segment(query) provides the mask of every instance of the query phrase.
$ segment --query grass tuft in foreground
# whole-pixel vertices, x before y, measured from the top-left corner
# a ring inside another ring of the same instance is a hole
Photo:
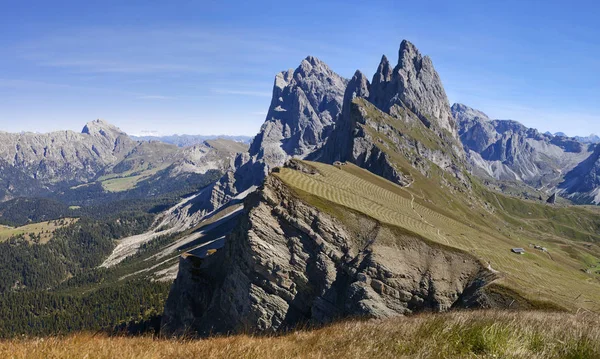
[[[19,339],[0,342],[0,358],[121,358],[190,358],[199,357],[222,358],[572,358],[585,359],[600,358],[600,317],[593,315],[538,312],[464,311],[444,314],[427,314],[383,320],[361,321],[348,321],[313,330],[301,330],[279,336],[257,336],[240,335],[199,340],[169,340],[146,337],[138,338],[95,336],[91,334],[79,334],[61,338],[31,339]]]

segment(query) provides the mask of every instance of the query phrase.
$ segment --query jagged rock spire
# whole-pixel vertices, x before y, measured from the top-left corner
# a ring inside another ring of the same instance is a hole
[[[279,73],[276,77],[273,92],[273,96],[266,120],[251,146],[249,152],[251,156],[261,160],[270,168],[281,165],[290,157],[296,157],[303,158],[309,153],[321,147],[332,130],[342,110],[342,100],[347,81],[329,68],[324,62],[313,56],[307,56],[300,64],[296,70],[290,70]]]
[[[430,58],[422,55],[414,45],[407,40],[403,40],[400,46],[398,63],[392,71],[387,58],[383,57],[376,73],[373,78],[369,100],[378,107],[385,112],[389,112],[392,107],[396,105],[406,107],[418,116],[421,121],[428,127],[439,130],[446,130],[457,138],[456,126],[452,117],[448,100],[440,78],[434,67]]]

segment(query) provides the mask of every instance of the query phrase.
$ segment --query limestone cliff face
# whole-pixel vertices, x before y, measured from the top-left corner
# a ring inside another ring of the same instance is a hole
[[[222,250],[204,259],[192,256],[182,257],[178,276],[167,301],[162,324],[163,335],[225,333],[245,331],[272,332],[304,323],[325,323],[341,317],[360,316],[379,318],[427,310],[442,311],[467,302],[476,290],[493,279],[493,275],[480,265],[478,261],[466,254],[430,244],[403,231],[383,225],[369,218],[349,211],[347,220],[343,222],[297,198],[290,188],[275,176],[269,176],[262,188],[247,198],[242,218]]]
[[[270,168],[282,165],[289,157],[303,158],[308,154],[321,147],[333,129],[336,120],[341,112],[343,95],[348,81],[335,73],[323,62],[315,57],[309,56],[301,62],[300,66],[294,71],[290,70],[279,73],[276,77],[273,92],[272,101],[268,111],[267,118],[260,131],[253,141],[249,151],[250,155],[259,158]]]

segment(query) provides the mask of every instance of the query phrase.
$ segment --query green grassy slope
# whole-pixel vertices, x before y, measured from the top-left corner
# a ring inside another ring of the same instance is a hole
[[[472,254],[501,274],[498,284],[512,289],[531,301],[550,301],[572,311],[581,308],[600,311],[600,282],[598,274],[581,271],[596,265],[600,260],[600,255],[597,242],[600,238],[596,229],[600,224],[599,212],[587,208],[571,207],[558,208],[504,196],[489,191],[475,181],[473,190],[462,192],[453,187],[441,185],[442,181],[435,176],[425,177],[409,165],[402,169],[411,173],[415,181],[410,187],[402,188],[352,164],[334,166],[310,162],[321,173],[313,175],[285,168],[274,174],[295,190],[306,200],[340,218],[340,213],[329,204],[346,207],[365,214],[382,222],[411,231],[431,241],[462,250]],[[528,252],[522,256],[511,253],[512,247],[523,247]],[[537,244],[548,248],[549,254],[533,248],[529,244]],[[439,171],[438,176],[448,176]]]
[[[55,230],[71,224],[77,221],[78,219],[66,218],[59,220],[42,222],[30,224],[14,228],[5,226],[0,226],[0,242],[5,241],[13,237],[23,236],[26,241],[33,241],[32,234],[35,236],[40,236],[38,243],[47,243],[52,237]]]

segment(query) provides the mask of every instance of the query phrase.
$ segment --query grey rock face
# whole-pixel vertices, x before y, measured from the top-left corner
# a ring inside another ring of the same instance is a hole
[[[335,73],[324,63],[315,57],[309,56],[301,62],[300,66],[294,71],[290,70],[282,72],[276,76],[272,100],[266,120],[251,146],[250,155],[259,158],[270,168],[282,165],[286,159],[292,157],[303,158],[308,154],[321,147],[332,130],[335,122],[342,109],[342,101],[347,81]]]
[[[591,154],[589,146],[570,138],[543,134],[534,129],[528,128],[515,121],[505,120],[491,120],[483,113],[461,104],[454,104],[451,109],[457,122],[461,141],[468,152],[470,161],[476,174],[483,176],[488,176],[500,180],[522,181],[534,187],[555,186],[561,181],[563,176]]]
[[[563,195],[568,197],[578,203],[596,204],[600,204],[600,145],[595,145],[593,153],[564,176],[564,181],[558,187]]]
[[[369,92],[370,84],[367,78],[358,69],[352,78],[349,82],[344,94],[343,107],[341,117],[326,144],[320,151],[316,151],[307,157],[312,160],[319,160],[323,162],[330,163],[337,161],[350,161],[353,155],[353,145],[355,141],[355,134],[356,120],[352,116],[352,103],[355,98],[365,98],[369,97]]]
[[[185,334],[233,333],[242,331],[271,332],[292,327],[301,323],[325,323],[344,316],[362,316],[380,318],[427,310],[442,311],[467,300],[466,296],[492,279],[493,275],[476,260],[468,255],[427,245],[424,241],[401,234],[368,218],[353,214],[359,232],[297,199],[280,180],[269,175],[263,188],[248,198],[242,220],[222,250],[204,260],[193,257],[181,258],[179,273],[167,302],[162,323],[162,335]]]
[[[456,127],[450,111],[448,100],[440,78],[433,66],[432,60],[428,56],[423,57],[413,44],[404,39],[400,45],[398,65],[392,70],[386,57],[384,56],[373,78],[369,100],[384,112],[393,113],[393,106],[406,107],[416,114],[426,126],[436,131],[447,130],[452,136],[457,137]]]
[[[101,120],[97,120],[87,124],[81,133],[65,131],[42,134],[29,133],[13,134],[0,132],[0,158],[32,177],[44,183],[54,183],[62,181],[84,182],[93,177],[108,165],[117,163],[121,159],[135,146],[135,142],[117,128]]]

